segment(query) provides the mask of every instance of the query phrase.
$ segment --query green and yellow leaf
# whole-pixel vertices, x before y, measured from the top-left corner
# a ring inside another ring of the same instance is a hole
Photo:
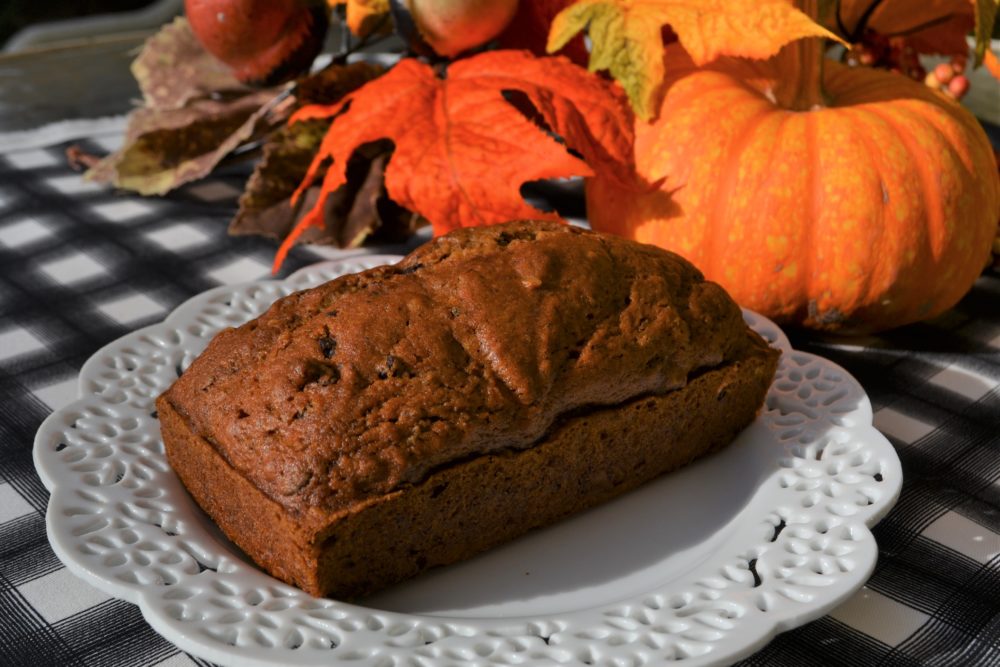
[[[992,34],[1000,7],[1000,0],[975,0],[975,58],[974,63],[977,67],[983,63],[990,46]]]
[[[623,85],[637,114],[646,120],[655,115],[664,72],[662,30],[667,25],[676,33],[681,44],[697,64],[705,64],[721,56],[739,56],[751,58],[767,58],[776,54],[785,44],[801,38],[812,37],[839,38],[794,7],[790,0],[581,0],[561,12],[553,22],[547,47],[550,52],[556,51],[581,31],[586,31],[592,43],[590,66],[591,71],[606,70]]]

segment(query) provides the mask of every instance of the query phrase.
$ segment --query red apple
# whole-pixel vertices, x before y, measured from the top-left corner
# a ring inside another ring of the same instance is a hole
[[[292,78],[307,69],[321,49],[328,22],[328,10],[325,2],[304,0],[185,0],[186,15],[193,31],[206,50],[230,66],[238,79],[246,83],[274,84]]]
[[[405,0],[404,4],[423,40],[439,55],[451,57],[481,45],[498,36],[512,19],[517,9],[517,0]]]

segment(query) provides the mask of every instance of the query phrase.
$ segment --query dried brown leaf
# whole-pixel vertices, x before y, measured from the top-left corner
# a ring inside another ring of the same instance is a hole
[[[261,235],[283,241],[304,214],[316,205],[320,192],[318,185],[304,192],[297,206],[291,204],[291,195],[304,176],[330,123],[320,120],[293,124],[279,130],[265,146],[263,156],[240,199],[240,207],[228,230],[232,235]],[[393,202],[385,192],[384,173],[392,148],[391,142],[376,142],[362,147],[352,156],[347,166],[347,181],[327,198],[323,206],[323,225],[311,227],[297,239],[298,243],[332,245],[342,248],[355,248],[372,236],[389,241],[404,240],[426,222]]]
[[[280,240],[285,237],[296,219],[296,212],[291,203],[291,195],[303,178],[329,125],[328,121],[318,120],[282,127],[269,138],[262,150],[262,156],[248,182],[239,202],[239,210],[229,226],[229,233],[235,235],[259,234]]]
[[[123,148],[103,159],[85,174],[88,179],[107,183],[145,195],[161,195],[185,183],[200,179],[210,173],[222,159],[243,143],[273,128],[269,113],[279,99],[273,90],[261,90],[229,100],[200,99],[191,101],[185,107],[176,109],[140,108],[130,114]]]
[[[326,118],[284,126],[272,135],[263,147],[262,156],[240,200],[240,209],[228,228],[233,235],[256,234],[283,240],[305,211],[312,208],[319,195],[319,186],[305,192],[298,206],[292,206],[291,197],[303,179],[330,125]],[[411,214],[390,203],[384,191],[384,168],[392,146],[389,141],[366,146],[348,166],[350,173],[347,183],[324,206],[324,223],[303,236],[302,242],[354,247],[377,229],[388,226],[394,229],[410,224]],[[295,105],[334,103],[384,72],[381,66],[360,62],[347,65],[333,65],[297,82],[295,90]]]
[[[178,17],[146,41],[139,55],[132,64],[131,69],[143,95],[145,107],[176,109],[185,106],[190,100],[217,95],[225,91],[246,91],[250,90],[236,79],[229,67],[207,52],[196,38],[185,18]]]
[[[297,79],[294,94],[298,107],[310,104],[332,104],[385,72],[385,68],[377,64],[361,61],[344,65],[332,64],[310,75]]]

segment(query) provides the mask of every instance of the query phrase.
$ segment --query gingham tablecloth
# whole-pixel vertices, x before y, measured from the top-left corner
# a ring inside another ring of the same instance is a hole
[[[44,517],[48,495],[33,468],[31,449],[35,431],[48,413],[75,398],[77,371],[98,348],[133,329],[158,321],[185,299],[217,285],[267,277],[275,245],[259,239],[227,237],[225,229],[246,173],[236,172],[188,187],[167,199],[142,199],[87,183],[67,167],[63,151],[70,142],[97,152],[115,147],[122,127],[118,121],[58,128],[46,135],[0,136],[0,665],[172,665],[209,664],[183,653],[151,630],[134,605],[108,597],[70,574],[55,557],[47,542]],[[831,615],[784,634],[741,664],[759,666],[856,665],[1000,665],[1000,273],[988,272],[956,308],[933,322],[910,326],[882,336],[837,342],[799,335],[792,343],[844,365],[862,384],[874,403],[876,425],[897,447],[906,477],[898,505],[874,530],[881,551],[877,568],[867,585]],[[301,248],[292,253],[284,274],[317,260],[318,254]],[[579,200],[556,201],[562,211],[580,214]]]

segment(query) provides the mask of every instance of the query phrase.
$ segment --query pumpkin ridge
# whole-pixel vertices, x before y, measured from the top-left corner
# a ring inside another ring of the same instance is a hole
[[[725,210],[728,206],[731,194],[735,189],[740,176],[738,166],[741,162],[744,153],[752,142],[755,132],[774,114],[774,109],[766,106],[757,113],[747,119],[741,127],[734,131],[724,150],[729,157],[728,164],[738,168],[725,169],[725,175],[713,194],[713,198],[706,238],[708,245],[707,266],[699,267],[706,275],[720,276],[718,269],[721,240],[718,235]]]
[[[943,200],[939,182],[931,171],[931,163],[923,159],[912,159],[920,178],[922,190],[925,194],[923,205],[929,231],[926,242],[930,255],[930,259],[933,265],[939,264],[942,255],[946,249],[947,225],[944,219]],[[890,114],[874,105],[869,105],[866,110],[886,122],[895,132],[912,157],[922,156],[926,153],[911,135],[908,129],[904,127]],[[937,309],[936,305],[942,296],[934,293],[932,305],[925,299],[920,306],[911,306],[914,315],[921,317]]]
[[[942,238],[947,237],[947,226],[944,220],[942,207],[944,202],[941,191],[940,182],[933,174],[927,161],[916,159],[914,163],[920,175],[923,189],[927,196],[925,200],[929,214],[930,227]],[[912,155],[922,155],[927,153],[914,138],[907,128],[899,122],[898,118],[873,105],[866,109],[887,122],[897,133],[903,143]],[[901,107],[893,110],[908,120],[919,122],[926,122],[932,117]],[[933,258],[937,261],[943,249],[935,246],[934,233],[929,236]],[[947,145],[947,136],[942,136],[942,144]],[[934,131],[941,135],[939,128],[934,125]]]
[[[912,109],[908,106],[901,106],[900,109],[908,112],[911,117],[916,116],[925,122],[929,122],[934,128],[945,140],[945,144],[951,152],[958,156],[958,162],[968,170],[970,176],[976,176],[975,156],[973,154],[978,146],[970,146],[969,163],[965,160],[963,156],[955,150],[950,136],[951,132],[946,126],[948,119],[958,123],[967,131],[982,132],[982,128],[979,124],[961,105],[945,100],[932,99],[926,102],[941,114],[922,114],[919,109]],[[986,164],[991,165],[994,159],[992,154],[987,155],[984,151],[983,155],[987,160]],[[953,105],[964,113],[958,114],[950,106]],[[986,143],[990,142],[983,132],[983,137]],[[936,92],[933,97],[939,97]]]
[[[878,102],[894,98],[903,99],[926,99],[932,96],[936,99],[938,94],[926,86],[899,74],[863,67],[848,66],[835,60],[827,59],[824,63],[824,90],[835,99],[845,97],[849,100],[844,105],[856,105],[859,99],[863,99],[875,92],[881,94],[890,93],[892,98],[879,98]]]
[[[775,107],[770,112],[780,120],[771,142],[771,150],[765,163],[769,165],[780,159],[782,150],[785,146],[786,137],[796,129],[791,125],[798,120],[799,113]],[[776,169],[767,169],[765,179],[759,183],[755,198],[759,197],[761,192],[766,192],[785,183],[785,175]],[[766,257],[774,265],[772,269],[775,281],[782,281],[781,272],[788,263],[794,264],[798,258],[796,254],[786,250],[784,255]],[[774,304],[780,309],[785,309],[790,301],[794,301],[804,293],[798,290],[794,296],[776,296],[768,290],[767,302]],[[753,230],[767,238],[774,229],[773,210],[768,207],[767,219],[762,221],[762,228]],[[790,237],[789,231],[779,228],[779,236]],[[808,262],[801,262],[801,268],[808,269]],[[765,206],[756,206],[757,210],[764,210]]]
[[[960,104],[947,100],[936,100],[938,108],[944,111],[947,116],[958,121],[966,131],[980,135],[984,141],[980,145],[988,147],[992,145],[982,126],[971,112]],[[995,159],[990,151],[984,151],[988,164],[992,165]],[[1000,179],[996,179],[993,183],[1000,183]],[[1000,217],[1000,205],[998,208],[998,217]],[[957,111],[951,107],[957,107]]]
[[[882,205],[878,207],[878,218],[872,228],[878,236],[871,241],[873,248],[873,255],[877,256],[886,251],[888,237],[887,230],[888,224],[886,209],[890,204],[890,197],[887,184],[888,180],[885,176],[886,168],[880,147],[874,144],[867,132],[869,125],[860,117],[865,110],[854,106],[837,107],[837,116],[847,121],[851,126],[854,137],[867,149],[868,157],[875,166],[881,188]],[[865,272],[859,302],[863,305],[877,301],[883,283],[890,285],[894,281],[884,274],[890,270],[886,264],[876,262],[874,271]]]
[[[947,126],[949,118],[968,130],[962,121],[972,116],[965,109],[947,99],[943,99],[933,106],[938,113],[920,113],[919,109],[901,106],[899,112],[914,120],[930,125],[939,136],[942,144],[956,165],[965,170],[967,177],[983,184],[982,193],[989,199],[989,190],[993,191],[992,200],[997,203],[993,218],[1000,218],[1000,190],[996,186],[1000,180],[989,178],[996,160],[991,151],[981,151],[981,155],[976,155],[978,149],[989,144],[989,140],[980,126],[975,123],[978,132],[982,135],[983,143],[970,145],[967,157],[958,151],[952,139],[952,128]],[[990,225],[983,228],[983,243],[987,246],[995,234],[995,226]],[[953,104],[961,108],[964,114],[956,114],[948,107]],[[984,266],[989,255],[987,250],[981,259]],[[987,177],[979,180],[976,175],[981,171]],[[970,224],[966,220],[962,224]],[[976,276],[981,271],[976,270]],[[956,229],[954,234],[960,233]]]
[[[807,164],[812,165],[809,176],[809,184],[807,188],[807,201],[804,208],[811,223],[805,225],[804,248],[815,248],[816,224],[822,214],[822,202],[819,194],[823,190],[822,177],[819,169],[815,168],[820,157],[818,118],[816,111],[806,111],[804,119],[805,125],[804,132],[806,143]],[[802,254],[801,261],[804,269],[805,293],[808,300],[808,311],[806,316],[809,320],[822,318],[826,308],[820,309],[824,304],[817,304],[817,296],[814,291],[816,282],[815,267],[815,253],[811,251]]]
[[[902,79],[902,75],[887,74],[871,71],[859,71],[843,66],[831,61],[827,64],[829,70],[825,79],[825,89],[830,97],[831,107],[840,108],[867,103],[876,103],[884,100],[881,98],[868,100],[874,94],[884,95],[887,91],[893,93],[901,87],[909,91],[906,80],[898,81],[894,79]],[[899,94],[900,99],[908,96]]]

